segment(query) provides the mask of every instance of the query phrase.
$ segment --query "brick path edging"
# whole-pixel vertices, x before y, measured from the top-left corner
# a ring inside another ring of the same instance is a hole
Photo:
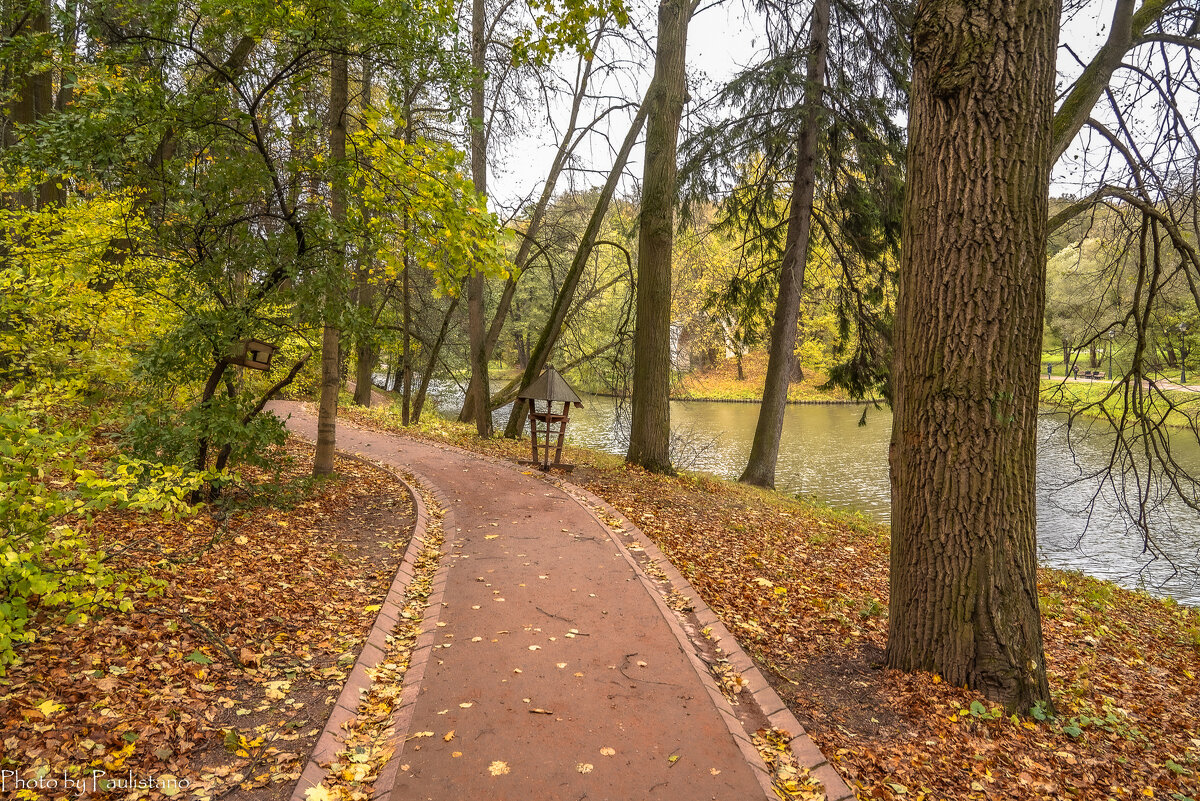
[[[828,801],[842,801],[857,797],[756,666],[737,640],[687,580],[644,532],[611,504],[588,490],[563,479],[555,479],[619,521],[629,534],[642,536],[639,542],[646,557],[667,577],[672,590],[688,596],[700,626],[709,630],[711,637],[730,665],[745,681],[747,690],[772,727],[790,733],[789,745],[799,764],[807,769],[824,787]],[[720,710],[741,744],[757,753],[736,717],[724,707],[729,706],[713,682],[710,673],[695,654],[688,637],[679,622],[678,617],[666,604],[651,578],[644,573],[626,546],[592,509],[585,507],[590,514],[601,523],[638,573],[643,584],[651,591],[690,658],[694,668],[699,672],[715,702]]]
[[[667,576],[673,590],[688,595],[701,627],[708,628],[712,639],[735,671],[745,680],[747,692],[752,696],[771,726],[792,734],[789,745],[799,764],[807,769],[824,786],[828,801],[845,801],[856,798],[855,794],[758,669],[751,658],[700,595],[647,535],[623,514],[606,501],[588,490],[563,478],[545,476],[544,480],[595,504],[620,521],[629,533],[642,536],[641,544],[647,557]],[[691,641],[679,622],[678,616],[666,604],[660,591],[609,526],[585,504],[580,505],[597,520],[619,548],[657,604],[710,695],[715,694],[714,701],[751,766],[762,766],[760,781],[766,781],[767,797],[775,798],[765,766],[742,725],[728,708],[730,704],[719,691],[711,674],[695,654]],[[426,444],[486,460],[518,472],[525,472],[510,460],[471,451],[441,442],[418,440]],[[432,490],[432,483],[421,481]],[[395,436],[405,436],[394,432],[385,432]],[[449,506],[439,498],[445,509]]]
[[[399,622],[407,590],[413,578],[416,561],[426,543],[429,514],[419,492],[402,476],[395,471],[359,456],[338,451],[338,456],[361,462],[388,473],[403,485],[414,503],[415,523],[406,551],[365,643],[293,790],[289,801],[305,801],[307,790],[321,784],[329,772],[320,765],[333,761],[344,742],[341,735],[342,728],[355,717],[363,693],[370,688],[372,681],[367,671],[376,667],[386,655],[388,637]],[[445,589],[447,560],[441,559],[433,579],[420,634],[412,651],[402,685],[401,704],[393,714],[393,734],[391,743],[397,753],[407,733],[415,700],[432,647]],[[375,782],[375,799],[385,798],[394,783],[399,761],[396,752],[385,764]],[[441,505],[445,515],[442,522],[444,532],[452,528],[453,522],[447,498],[421,475],[412,473],[415,478]],[[443,546],[443,557],[450,538],[446,535]]]

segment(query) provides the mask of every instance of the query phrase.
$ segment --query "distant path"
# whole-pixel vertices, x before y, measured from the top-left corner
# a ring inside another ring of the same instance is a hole
[[[371,403],[372,406],[381,405],[391,405],[393,398],[375,386],[372,386]],[[347,390],[352,396],[356,390],[356,382],[352,380],[346,382]]]
[[[392,758],[401,762],[392,801],[506,801],[647,801],[651,799],[744,801],[769,797],[762,764],[741,731],[732,733],[727,710],[721,712],[664,616],[605,528],[569,495],[543,481],[493,461],[403,437],[367,431],[339,422],[337,446],[415,474],[445,498],[448,574],[433,636],[442,646],[427,663],[404,746]],[[315,438],[316,420],[300,403],[275,403],[271,408],[300,436]]]

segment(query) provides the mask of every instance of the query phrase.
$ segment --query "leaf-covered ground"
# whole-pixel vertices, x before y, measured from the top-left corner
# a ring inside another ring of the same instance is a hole
[[[263,505],[268,488],[260,486],[258,499],[226,513],[170,523],[129,514],[104,514],[94,526],[121,566],[143,569],[160,582],[159,590],[134,589],[131,613],[94,611],[86,624],[69,626],[42,616],[36,642],[21,649],[22,660],[0,682],[0,769],[10,772],[0,798],[70,798],[107,780],[152,784],[144,787],[117,785],[114,798],[287,799],[366,637],[405,551],[413,520],[411,502],[403,486],[381,471],[354,461],[338,460],[338,478],[311,486],[297,479],[311,471],[311,448],[290,441],[286,487],[270,490],[273,505]],[[15,773],[26,782],[41,776],[42,789],[17,789]],[[269,478],[245,471],[251,482]],[[68,787],[65,778],[86,783]]]
[[[1050,570],[1040,571],[1047,657],[1058,717],[1044,722],[1008,717],[976,694],[947,684],[932,674],[907,674],[880,667],[886,640],[888,535],[885,528],[771,493],[700,476],[663,477],[628,468],[610,456],[572,449],[568,458],[579,466],[569,478],[605,498],[639,525],[666,553],[764,668],[779,693],[862,798],[1017,799],[1200,798],[1200,612],[1079,575]],[[524,457],[525,443],[477,440],[466,427],[440,422],[423,424],[420,435],[508,458]],[[394,427],[385,413],[353,413],[363,424]]]

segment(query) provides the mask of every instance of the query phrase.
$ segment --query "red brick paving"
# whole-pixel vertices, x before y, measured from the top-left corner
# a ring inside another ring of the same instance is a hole
[[[769,797],[766,775],[741,730],[731,731],[728,714],[718,710],[713,693],[661,610],[605,528],[576,501],[554,486],[496,461],[397,436],[361,430],[340,421],[337,447],[414,474],[437,494],[445,508],[446,553],[437,582],[445,585],[427,614],[424,639],[433,646],[419,686],[405,689],[407,740],[395,753],[393,801],[480,799],[560,799],[578,801],[671,799],[739,801]],[[308,438],[315,437],[315,417],[297,404],[277,404],[279,413],[292,413],[288,428]]]

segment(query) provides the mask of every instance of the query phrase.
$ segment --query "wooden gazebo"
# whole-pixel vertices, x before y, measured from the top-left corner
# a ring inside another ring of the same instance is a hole
[[[577,394],[553,366],[547,366],[544,372],[518,395],[517,402],[527,402],[529,406],[529,417],[531,433],[532,460],[520,460],[521,464],[534,465],[544,472],[557,467],[569,473],[574,467],[561,461],[566,427],[568,423],[570,405],[582,408],[582,402]],[[554,412],[554,403],[562,403],[561,411]],[[545,411],[539,411],[537,402],[545,402]],[[552,461],[550,453],[552,438],[554,452]]]

